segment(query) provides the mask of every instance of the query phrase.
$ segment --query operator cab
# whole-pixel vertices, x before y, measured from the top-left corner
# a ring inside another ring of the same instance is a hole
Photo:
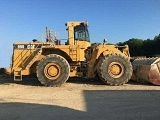
[[[74,38],[77,42],[78,40],[81,41],[85,41],[90,42],[89,32],[88,31],[88,27],[85,23],[81,23],[80,25],[74,27]]]
[[[67,28],[68,32],[68,38],[67,45],[78,45],[82,47],[83,48],[88,48],[86,47],[90,46],[90,40],[88,28],[88,23],[86,22],[67,22],[66,26],[69,28]]]

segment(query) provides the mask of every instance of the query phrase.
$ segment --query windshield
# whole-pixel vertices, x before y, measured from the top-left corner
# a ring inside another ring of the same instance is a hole
[[[79,26],[74,27],[74,39],[77,40],[82,41],[86,41],[90,42],[89,34],[87,26],[83,25],[79,25]]]

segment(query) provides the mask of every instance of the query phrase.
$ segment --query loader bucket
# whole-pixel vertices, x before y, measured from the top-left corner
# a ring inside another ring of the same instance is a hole
[[[133,73],[131,79],[138,82],[143,83],[151,83],[156,85],[160,85],[160,58],[143,58],[139,59],[135,59],[132,63],[133,69]]]

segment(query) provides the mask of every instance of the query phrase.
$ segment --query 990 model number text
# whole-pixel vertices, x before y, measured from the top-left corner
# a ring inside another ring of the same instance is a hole
[[[17,48],[20,49],[35,49],[35,45],[17,45]]]

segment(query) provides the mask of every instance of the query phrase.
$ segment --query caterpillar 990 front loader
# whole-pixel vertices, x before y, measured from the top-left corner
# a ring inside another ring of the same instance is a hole
[[[10,67],[5,69],[6,73],[14,76],[14,81],[21,81],[24,75],[36,74],[38,79],[43,85],[48,86],[59,86],[68,80],[69,77],[80,77],[84,76],[88,78],[95,78],[97,75],[105,84],[114,85],[121,85],[128,82],[131,77],[132,73],[132,66],[130,61],[130,57],[129,50],[128,46],[122,46],[102,44],[98,45],[91,46],[89,36],[88,27],[88,23],[84,21],[85,22],[69,22],[66,24],[68,33],[68,40],[63,44],[61,39],[56,38],[56,36],[52,36],[52,31],[46,29],[46,40],[44,41],[33,40],[32,42],[18,42],[13,45],[14,46],[12,58],[12,62]]]

